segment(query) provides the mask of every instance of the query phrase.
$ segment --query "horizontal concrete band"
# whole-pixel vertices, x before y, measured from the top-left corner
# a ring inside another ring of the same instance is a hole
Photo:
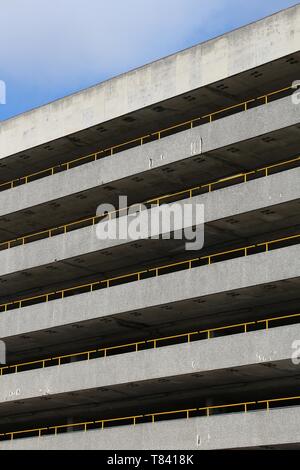
[[[182,208],[186,204],[198,205],[203,204],[204,208],[204,222],[206,223],[249,212],[300,199],[300,169],[299,168],[240,184],[203,195],[177,202]],[[16,247],[0,252],[0,276],[9,274],[60,261],[66,261],[70,258],[82,255],[94,253],[121,245],[126,245],[134,240],[102,240],[97,237],[96,227],[91,226],[67,233]],[[147,239],[147,233],[148,221],[139,230],[144,233],[142,238]],[[162,233],[161,226],[158,234]],[[170,207],[175,206],[171,203]]]
[[[219,37],[132,71],[70,96],[11,119],[1,124],[0,131],[0,153],[2,158],[35,146],[39,145],[131,112],[169,98],[226,78],[293,53],[299,49],[300,35],[300,9],[299,5]],[[293,35],[289,34],[293,29]]]
[[[78,322],[147,308],[219,293],[277,281],[299,277],[300,273],[299,257],[300,253],[300,245],[293,246],[237,259],[230,260],[162,276],[134,282],[97,291],[5,312],[0,315],[0,329],[2,338]]]
[[[5,450],[52,450],[56,449],[83,450],[177,450],[207,450],[265,446],[288,444],[295,444],[300,442],[300,430],[299,426],[300,414],[300,407],[287,407],[267,411],[227,414],[216,416],[182,419],[128,426],[124,426],[83,432],[72,432],[54,436],[46,436],[38,438],[24,438],[0,443],[0,449]]]
[[[11,189],[0,193],[0,216],[6,215],[84,191],[148,171],[151,159],[151,168],[154,169],[186,159],[195,157],[200,152],[205,153],[273,131],[297,124],[299,120],[298,107],[292,104],[291,97],[287,97],[265,105],[227,117],[203,126],[176,134],[132,149],[121,152],[111,157],[107,157],[91,163]],[[282,161],[287,157],[283,154]]]
[[[0,377],[0,403],[18,400],[25,400],[43,396],[48,396],[104,387],[112,387],[117,385],[198,373],[204,373],[210,371],[286,360],[291,361],[293,351],[292,343],[300,337],[300,325],[291,325],[267,330],[222,337],[189,343],[158,348],[85,361],[7,375]]]

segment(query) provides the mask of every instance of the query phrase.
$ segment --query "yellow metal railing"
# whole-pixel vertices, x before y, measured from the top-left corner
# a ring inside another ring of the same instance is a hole
[[[236,254],[240,254],[240,256],[248,256],[251,249],[260,248],[268,252],[270,247],[274,244],[283,244],[300,238],[300,234],[289,236],[264,242],[215,253],[191,259],[181,261],[173,263],[126,274],[102,280],[75,286],[59,290],[20,299],[0,304],[0,311],[4,312],[8,311],[11,307],[16,308],[20,308],[24,307],[26,303],[41,300],[37,303],[47,302],[54,299],[50,297],[54,297],[63,299],[66,294],[75,295],[77,290],[88,289],[89,293],[100,288],[111,287],[113,282],[123,280],[130,282],[141,280],[141,275],[146,273],[148,274],[154,272],[154,276],[158,276],[163,274],[163,270],[182,267],[185,269],[190,269],[194,267],[192,263],[199,262],[203,262],[209,265],[222,256]]]
[[[91,360],[92,354],[98,353],[102,353],[103,357],[107,357],[108,352],[119,349],[125,349],[127,353],[128,348],[132,348],[136,352],[140,351],[140,345],[147,346],[151,345],[151,348],[155,348],[159,347],[161,342],[165,341],[186,339],[189,344],[191,341],[191,337],[197,335],[207,335],[203,338],[199,338],[196,340],[207,339],[211,339],[214,332],[225,332],[233,329],[242,328],[242,332],[246,333],[249,332],[249,325],[251,325],[255,331],[255,326],[259,326],[261,324],[265,323],[265,329],[268,330],[271,321],[272,322],[300,317],[300,313],[292,314],[268,318],[262,320],[252,321],[200,330],[168,336],[147,340],[111,346],[73,353],[65,355],[50,357],[38,360],[8,365],[0,367],[0,376],[5,375],[9,370],[9,373],[16,373],[21,372],[20,368],[24,367],[35,368],[36,364],[40,368],[44,368],[54,362],[53,366],[61,366],[63,359],[80,358],[83,360]]]
[[[183,196],[193,197],[196,193],[206,188],[210,192],[214,190],[219,185],[223,183],[232,182],[232,184],[237,184],[242,179],[243,182],[247,182],[249,175],[259,174],[262,173],[262,176],[269,176],[271,169],[290,165],[294,163],[300,162],[300,156],[295,157],[295,158],[273,164],[247,172],[238,174],[212,181],[212,182],[165,195],[139,203],[135,204],[138,208],[142,204],[146,205],[148,204],[159,205],[171,198]],[[103,218],[103,215],[99,215],[77,220],[60,226],[54,227],[24,236],[19,237],[0,243],[0,250],[9,249],[15,246],[22,245],[27,243],[36,241],[37,239],[48,238],[73,230],[81,228],[83,224],[90,226],[94,225]],[[114,216],[121,215],[122,212],[126,213],[129,208],[126,207],[121,209],[107,213],[106,216],[110,218]]]
[[[243,412],[245,413],[260,409],[260,405],[264,405],[269,412],[271,403],[280,403],[284,406],[286,402],[300,400],[300,396],[294,396],[292,397],[287,397],[264,400],[256,401],[248,401],[237,403],[217,405],[213,405],[202,407],[198,407],[176,410],[157,412],[114,418],[109,418],[91,421],[45,427],[6,432],[0,434],[0,440],[13,440],[20,437],[26,437],[29,433],[34,435],[30,437],[42,437],[45,435],[57,435],[60,430],[65,431],[73,431],[78,429],[85,432],[92,428],[96,428],[105,429],[105,425],[109,424],[127,422],[127,424],[135,426],[143,422],[150,422],[153,424],[158,420],[155,418],[174,417],[181,414],[186,419],[192,419],[196,416],[209,417],[212,411],[237,412]],[[193,417],[190,415],[193,413]]]
[[[7,187],[7,189],[11,189],[21,184],[26,184],[40,177],[54,175],[57,171],[69,170],[74,165],[97,160],[102,157],[115,154],[121,151],[127,146],[135,144],[136,146],[145,144],[145,139],[150,137],[160,139],[166,134],[169,134],[187,126],[193,128],[195,124],[199,125],[199,121],[212,122],[216,118],[229,111],[235,110],[240,111],[245,111],[249,109],[249,103],[259,102],[262,101],[261,105],[269,103],[269,98],[282,93],[287,92],[293,88],[290,86],[273,91],[261,96],[251,99],[242,102],[228,107],[222,108],[218,110],[200,117],[195,118],[152,133],[103,149],[98,151],[72,160],[25,176],[0,184],[0,188]]]
[[[271,404],[280,402],[279,403],[283,401],[292,401],[300,399],[300,397],[298,396],[291,396],[293,397],[279,398],[265,400],[261,400],[256,403],[261,404],[265,404],[266,406],[267,411],[271,410],[270,409],[270,405],[273,405]]]

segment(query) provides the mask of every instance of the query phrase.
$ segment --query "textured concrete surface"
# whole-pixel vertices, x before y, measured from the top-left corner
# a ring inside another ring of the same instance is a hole
[[[135,311],[149,307],[198,298],[202,296],[214,294],[261,284],[296,278],[300,276],[300,266],[299,261],[300,245],[289,247],[237,259],[230,260],[179,272],[113,287],[89,293],[77,295],[71,297],[9,311],[0,315],[0,329],[2,338],[33,331],[43,330],[49,328],[112,315],[117,315],[123,312]]]
[[[297,124],[299,120],[299,111],[297,106],[293,105],[290,97],[286,97],[275,102],[244,112],[233,115],[188,131],[184,131],[169,137],[121,152],[112,157],[108,157],[40,180],[9,190],[0,193],[0,216],[2,216],[41,204],[63,198],[73,194],[149,171],[150,159],[154,169],[183,160],[191,159],[201,151],[206,153],[237,142],[244,141],[280,129]],[[287,158],[282,154],[282,160]]]
[[[223,337],[143,351],[122,354],[113,356],[29,371],[6,375],[1,378],[0,403],[12,401],[66,393],[130,383],[155,380],[162,378],[199,373],[203,374],[208,371],[266,363],[266,362],[289,361],[293,352],[292,345],[293,341],[300,338],[300,325],[293,325],[266,330]],[[295,366],[295,373],[299,367]]]
[[[297,6],[219,37],[107,81],[101,84],[34,110],[2,123],[0,129],[0,152],[2,158],[15,153],[44,143],[106,121],[171,97],[245,71],[297,51],[299,47],[300,37],[300,6]]]
[[[300,199],[300,188],[299,184],[300,174],[300,169],[298,168],[267,177],[234,186],[203,195],[181,201],[179,205],[190,204],[203,204],[205,218],[204,222],[207,223],[249,212]],[[133,240],[98,240],[96,233],[96,227],[90,226],[65,234],[19,246],[0,252],[0,277],[9,274],[60,261],[66,261],[71,258],[93,253],[120,245],[124,245]],[[145,225],[145,238],[147,234],[147,229]]]
[[[299,426],[300,414],[300,407],[274,409],[268,412],[264,410],[245,413],[223,414],[225,415],[175,420],[131,426],[116,427],[102,430],[92,430],[85,433],[79,432],[62,434],[58,436],[47,436],[39,438],[26,438],[0,443],[0,449],[5,450],[29,449],[42,450],[65,449],[75,450],[76,449],[89,450],[93,449],[112,450],[174,450],[178,449],[187,450],[206,450],[266,446],[288,443],[300,443],[300,430]]]
[[[178,202],[182,206],[189,204],[204,204],[205,222],[206,223],[232,216],[295,200],[300,199],[300,188],[298,183],[300,175],[300,169],[294,169],[264,178],[213,192]],[[101,240],[97,239],[94,227],[87,227],[76,231],[6,250],[0,253],[0,276],[6,274],[61,260],[91,252],[106,249],[127,242],[122,240]]]

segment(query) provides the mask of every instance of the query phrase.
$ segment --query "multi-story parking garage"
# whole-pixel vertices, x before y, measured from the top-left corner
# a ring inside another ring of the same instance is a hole
[[[300,109],[293,84],[300,76],[300,5],[275,15],[2,123],[0,129],[0,332],[7,349],[6,363],[0,368],[0,449],[183,449],[296,448],[300,442],[300,368],[292,359],[300,334],[300,273],[299,252],[300,230]],[[186,251],[183,240],[145,237],[139,240],[102,240],[96,237],[97,208],[102,202],[117,205],[119,195],[127,195],[129,204],[204,204],[205,242],[201,251]]]

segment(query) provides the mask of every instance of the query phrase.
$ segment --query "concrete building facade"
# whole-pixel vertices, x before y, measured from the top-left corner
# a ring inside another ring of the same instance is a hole
[[[0,449],[193,449],[280,449],[299,447],[300,439],[300,360],[300,183],[300,92],[300,4],[262,20],[1,123],[0,132],[0,337],[7,356],[0,367]],[[102,204],[113,205],[118,225],[131,217],[118,209],[120,195],[148,216],[155,207],[204,207],[204,221],[192,224],[192,229],[204,228],[204,246],[187,251],[185,239],[175,236],[181,231],[174,228],[169,239],[161,227],[153,238],[142,225],[140,238],[104,239],[96,235],[104,214],[96,209]]]

